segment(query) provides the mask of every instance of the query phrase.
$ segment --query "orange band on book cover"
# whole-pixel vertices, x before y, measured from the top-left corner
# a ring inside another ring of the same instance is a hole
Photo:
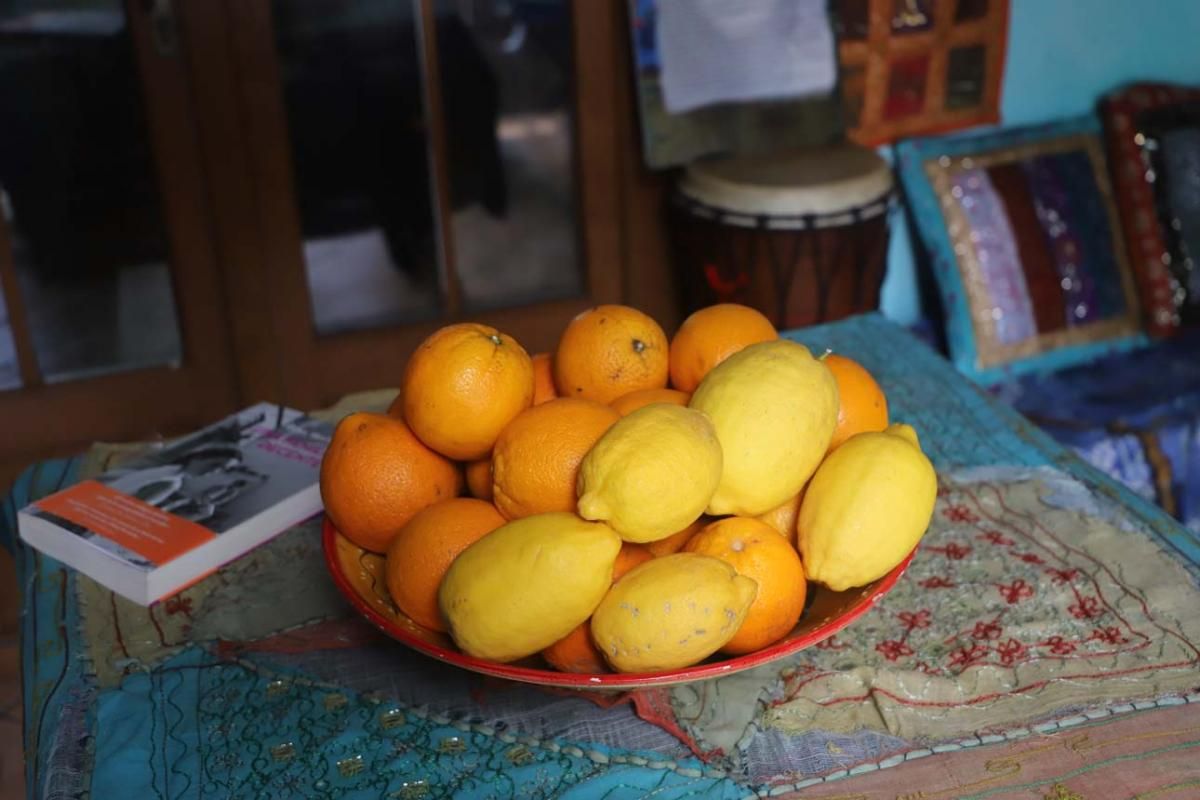
[[[215,533],[201,525],[173,515],[143,501],[110,488],[96,481],[83,481],[50,497],[37,501],[37,507],[44,511],[81,526],[122,546],[157,565],[161,565],[216,537]]]

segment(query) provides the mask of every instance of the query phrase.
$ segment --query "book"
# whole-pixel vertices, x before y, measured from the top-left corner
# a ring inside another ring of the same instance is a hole
[[[30,504],[18,513],[19,535],[28,545],[72,567],[133,602],[146,605],[172,595],[322,509],[318,470],[333,427],[295,410],[266,402],[243,410],[128,463]]]

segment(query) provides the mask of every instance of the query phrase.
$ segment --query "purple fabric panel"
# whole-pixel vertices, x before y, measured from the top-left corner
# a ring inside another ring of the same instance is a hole
[[[967,219],[982,278],[987,288],[992,307],[984,313],[990,313],[994,321],[997,341],[1004,344],[1014,344],[1035,336],[1037,328],[1016,242],[1001,199],[995,191],[984,169],[965,169],[952,177],[952,193],[960,205]]]
[[[1078,325],[1100,319],[1100,309],[1097,302],[1094,281],[1081,264],[1083,251],[1075,234],[1069,227],[1070,202],[1067,188],[1063,185],[1049,161],[1039,158],[1023,162],[1038,217],[1046,233],[1060,278],[1066,305],[1065,314],[1068,325]]]

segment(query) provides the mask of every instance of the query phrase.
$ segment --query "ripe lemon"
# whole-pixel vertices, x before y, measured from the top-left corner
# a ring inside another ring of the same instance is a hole
[[[697,663],[725,645],[738,631],[757,592],[757,584],[753,579],[738,574],[732,565],[714,557],[692,553],[677,553],[649,561],[634,568],[611,588],[593,614],[591,626],[594,641],[611,666],[620,672],[640,672],[676,669]]]
[[[500,527],[465,549],[452,563],[440,587],[438,600],[449,631],[459,648],[470,655],[501,662],[512,661],[535,653],[561,639],[590,616],[611,584],[613,568],[622,540],[606,525],[586,522],[566,512],[550,512],[521,518]]]
[[[807,576],[838,592],[878,579],[898,564],[917,544],[929,525],[936,498],[936,474],[928,458],[921,451],[916,433],[909,425],[895,424],[882,431],[855,434],[826,458],[807,487],[797,523],[797,542]]]
[[[720,483],[708,507],[708,514],[716,516],[729,515],[756,516],[772,510],[797,494],[816,469],[827,450],[837,422],[838,404],[837,385],[830,371],[803,346],[787,339],[750,345],[713,368],[696,389],[689,407],[706,413],[713,423],[724,454],[724,465]]]
[[[600,438],[582,462],[578,480],[579,514],[586,519],[608,522],[624,540],[639,543],[660,540],[687,527],[699,517],[708,504],[722,473],[722,452],[712,425],[703,413],[682,406],[658,403],[643,407],[620,419]]]

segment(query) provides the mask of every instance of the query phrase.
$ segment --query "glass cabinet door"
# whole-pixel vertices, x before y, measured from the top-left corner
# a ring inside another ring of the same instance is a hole
[[[218,305],[220,290],[208,237],[208,218],[183,64],[185,47],[162,30],[156,43],[145,4],[101,0],[0,0],[0,321],[0,416],[24,422],[6,427],[0,461],[11,464],[29,454],[69,449],[97,438],[129,438],[179,430],[226,412],[235,400],[233,380],[226,362],[228,342]]]
[[[371,0],[336,4],[317,0],[258,0],[233,6],[232,26],[242,38],[243,71],[260,91],[246,104],[250,125],[263,135],[250,160],[262,163],[260,193],[267,217],[284,221],[265,233],[273,279],[307,301],[303,310],[288,309],[283,334],[303,373],[301,396],[324,402],[354,388],[395,385],[407,351],[436,327],[460,319],[477,319],[505,327],[531,350],[549,349],[565,321],[588,305],[619,298],[615,151],[611,145],[613,54],[584,61],[578,57],[601,17],[611,26],[612,8],[567,0]]]

